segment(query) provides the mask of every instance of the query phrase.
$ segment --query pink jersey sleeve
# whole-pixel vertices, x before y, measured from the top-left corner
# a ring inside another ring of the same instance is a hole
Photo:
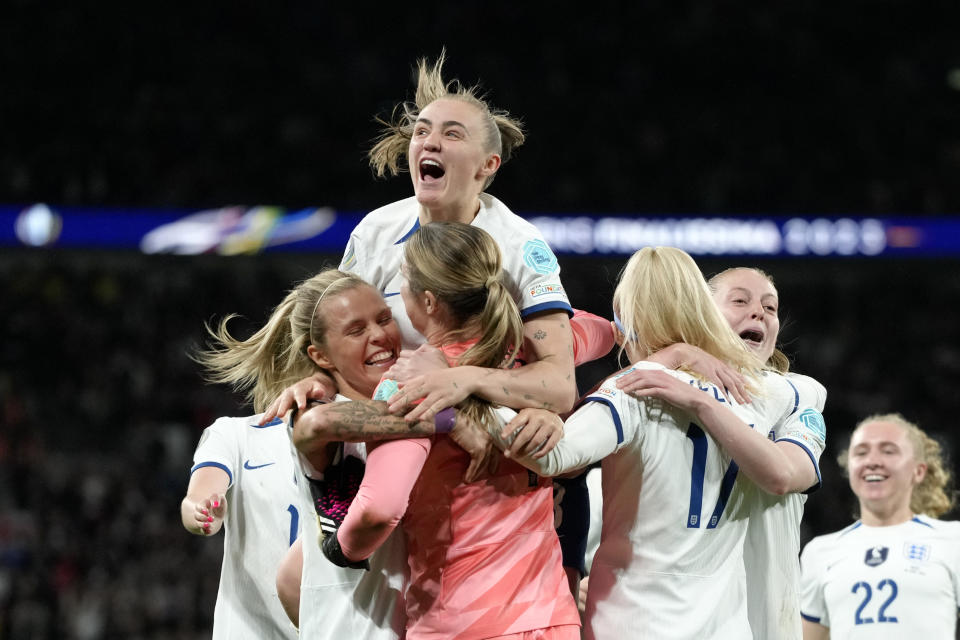
[[[571,320],[575,366],[603,357],[611,351],[615,343],[615,337],[609,320],[602,318],[591,313],[576,309]]]
[[[373,446],[368,442],[368,455],[362,483],[337,534],[342,549],[348,560],[357,561],[369,557],[387,538],[400,521],[406,511],[410,493],[415,485],[432,446],[432,440],[426,438],[397,440],[379,443]]]

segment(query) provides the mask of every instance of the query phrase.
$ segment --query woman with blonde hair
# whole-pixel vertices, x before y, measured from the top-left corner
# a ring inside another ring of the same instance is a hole
[[[859,423],[852,434],[849,447],[839,458],[859,503],[860,520],[840,531],[812,539],[802,553],[804,640],[817,640],[831,637],[849,639],[923,638],[927,640],[954,640],[960,603],[960,522],[936,519],[956,506],[953,493],[948,489],[952,477],[943,459],[939,443],[901,415],[896,413],[870,416]]]
[[[409,423],[386,413],[386,405],[369,399],[384,372],[396,361],[401,337],[383,296],[356,275],[328,269],[294,287],[272,313],[265,326],[246,339],[236,339],[227,328],[230,316],[211,332],[215,345],[197,356],[211,381],[229,384],[248,395],[257,410],[293,382],[321,369],[335,381],[340,392],[337,401],[312,408],[311,413],[324,416],[324,424],[315,423],[296,467],[290,439],[301,440],[280,421],[258,426],[256,418],[218,421],[202,438],[182,512],[184,525],[196,533],[213,534],[226,518],[225,559],[215,618],[214,636],[231,638],[296,637],[295,631],[284,621],[274,584],[277,567],[296,533],[295,521],[300,520],[304,536],[313,541],[320,535],[310,487],[319,482],[347,479],[351,469],[362,469],[363,447],[342,442],[435,434],[434,422]],[[299,554],[292,585],[279,584],[288,616],[300,626],[301,637],[320,638],[355,633],[364,638],[392,640],[403,634],[403,611],[400,603],[405,576],[403,547],[386,549],[371,560],[369,572],[347,571],[327,563],[314,542],[305,546],[306,559],[301,592]],[[226,514],[224,498],[231,500]]]
[[[525,366],[513,372],[489,367],[481,376],[472,368],[435,370],[433,351],[405,353],[394,373],[399,381],[412,389],[398,393],[390,406],[395,412],[414,399],[424,400],[407,415],[408,420],[427,419],[473,394],[495,403],[521,408],[533,406],[568,412],[576,399],[570,316],[574,314],[562,285],[558,262],[539,230],[512,212],[505,204],[485,191],[502,165],[525,140],[520,121],[490,106],[476,88],[443,79],[444,52],[433,65],[419,59],[415,101],[398,105],[370,153],[370,164],[379,176],[409,171],[415,195],[369,212],[352,232],[340,268],[358,274],[385,295],[401,330],[404,347],[411,350],[425,342],[411,325],[399,294],[404,279],[401,270],[405,243],[417,229],[437,221],[458,222],[482,228],[497,241],[503,261],[503,284],[517,302],[523,323]],[[316,378],[288,390],[270,407],[266,419],[279,415],[294,405],[304,408],[308,397],[318,397],[330,392],[329,386]]]
[[[517,463],[504,460],[493,473],[471,483],[463,480],[470,459],[447,436],[434,438],[383,443],[370,450],[363,482],[339,532],[323,541],[326,555],[340,565],[351,565],[368,557],[400,523],[407,540],[411,583],[406,596],[408,638],[455,637],[463,640],[514,637],[537,633],[536,638],[579,639],[579,616],[562,569],[560,544],[554,529],[552,481],[535,477]],[[440,222],[419,228],[406,243],[403,269],[407,282],[400,290],[412,325],[445,354],[453,370],[477,366],[512,370],[523,330],[516,304],[503,285],[499,249],[491,236],[475,226]],[[480,424],[498,423],[492,404],[472,397],[457,407]],[[374,397],[387,400],[398,391],[394,381],[385,379]]]
[[[685,410],[652,397],[649,391],[626,393],[617,387],[618,374],[605,381],[565,423],[565,434],[556,447],[542,458],[524,457],[517,459],[530,469],[549,475],[571,471],[603,459],[603,534],[593,562],[585,614],[586,638],[634,637],[653,638],[749,638],[742,553],[751,502],[735,484],[738,466],[703,426],[733,421],[752,423],[762,434],[794,409],[794,392],[782,378],[762,376],[763,361],[745,346],[717,307],[699,269],[687,253],[671,247],[648,247],[636,252],[625,267],[614,295],[614,306],[624,330],[623,350],[636,370],[654,370],[661,377],[679,380],[682,384],[664,388],[690,390]],[[678,341],[691,345],[743,373],[752,402],[742,406],[696,375],[670,370],[648,359]],[[753,436],[750,442],[759,452],[757,463],[762,462],[766,438]],[[523,420],[506,425],[509,431]]]

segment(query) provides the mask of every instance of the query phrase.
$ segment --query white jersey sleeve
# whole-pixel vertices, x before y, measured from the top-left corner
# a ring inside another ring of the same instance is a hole
[[[215,467],[224,470],[230,478],[226,496],[227,509],[224,521],[224,552],[212,634],[213,639],[296,638],[296,631],[282,610],[277,596],[275,578],[278,564],[300,531],[300,513],[294,468],[289,455],[289,443],[283,423],[278,420],[263,426],[258,424],[259,415],[245,418],[221,418],[205,430],[195,452],[192,472],[205,467]]]
[[[194,464],[191,470],[191,474],[199,468],[208,467],[220,468],[229,476],[229,486],[233,487],[240,456],[240,440],[235,418],[222,417],[218,419],[211,425],[204,429],[194,454]]]
[[[800,603],[802,615],[806,620],[829,627],[830,623],[824,598],[822,578],[826,570],[824,563],[824,549],[829,546],[831,538],[835,538],[836,534],[814,538],[808,543],[801,553],[801,599]]]
[[[488,194],[480,194],[481,208],[472,224],[488,232],[497,242],[501,252],[504,272],[508,288],[513,295],[523,317],[545,310],[561,310],[572,315],[572,309],[560,279],[560,268],[557,259],[539,230],[533,225],[510,211],[503,202]]]
[[[783,378],[795,393],[796,402],[789,414],[776,424],[771,432],[772,439],[778,442],[783,441],[792,443],[802,448],[809,457],[816,473],[817,482],[803,493],[810,493],[818,489],[821,483],[821,472],[819,466],[819,460],[825,448],[826,426],[822,414],[826,398],[826,389],[816,380],[807,376],[795,374],[788,374]]]

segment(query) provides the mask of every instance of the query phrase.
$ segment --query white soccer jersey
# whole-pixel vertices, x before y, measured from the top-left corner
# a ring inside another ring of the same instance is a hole
[[[201,467],[216,467],[226,471],[231,481],[226,493],[227,509],[224,521],[224,554],[214,617],[213,638],[225,640],[275,638],[297,639],[296,631],[281,607],[276,591],[276,572],[281,559],[298,534],[301,515],[293,461],[290,457],[287,431],[282,421],[275,421],[262,427],[258,425],[259,416],[243,418],[221,418],[205,430],[195,451],[192,472]]]
[[[395,640],[402,637],[405,627],[405,612],[403,596],[407,581],[406,549],[401,530],[395,530],[380,548],[369,558],[370,571],[337,567],[324,556],[320,547],[320,531],[308,482],[303,477],[300,482],[299,505],[304,516],[302,525],[303,567],[300,602],[300,638],[312,640]],[[292,440],[285,454],[298,462],[299,473],[306,477],[323,478],[292,447]],[[344,453],[366,460],[365,444],[344,443]],[[346,397],[337,395],[337,401],[350,401]]]
[[[764,492],[742,474],[737,483],[753,502],[744,549],[744,562],[747,580],[747,594],[748,616],[755,640],[801,640],[802,624],[800,614],[800,524],[807,496],[803,492],[777,496]],[[794,405],[785,419],[777,422],[768,433],[772,441],[787,441],[799,446],[807,453],[816,471],[817,484],[807,492],[818,489],[820,479],[819,460],[825,445],[826,430],[821,414],[826,398],[826,389],[812,378],[791,373],[784,377],[769,373],[766,378],[773,381],[779,378],[786,381],[795,392]]]
[[[506,284],[524,317],[540,311],[558,309],[572,314],[572,309],[560,281],[560,268],[554,255],[536,227],[510,211],[502,202],[483,192],[480,196],[480,209],[472,224],[488,232],[500,247]],[[352,232],[340,266],[341,270],[355,273],[378,289],[385,297],[401,331],[404,348],[413,348],[423,343],[424,339],[411,325],[399,293],[403,278],[400,272],[403,257],[404,241],[418,229],[420,206],[415,196],[387,205],[367,214]]]
[[[656,399],[639,400],[615,388],[616,375],[606,381],[566,423],[564,437],[554,449],[537,463],[543,475],[555,475],[602,459],[603,521],[601,540],[591,568],[585,618],[586,638],[749,638],[742,548],[751,504],[734,488],[738,467],[686,412]],[[772,387],[765,397],[745,406],[730,406],[742,420],[765,430],[785,414],[789,399],[782,388]],[[640,362],[635,367],[663,370],[711,395],[716,401],[731,405],[714,386],[653,363]]]
[[[815,538],[808,543],[802,554],[802,610],[804,618],[828,627],[832,638],[883,640],[954,640],[958,608],[960,604],[960,522],[944,521],[916,515],[912,520],[894,526],[872,527],[858,522],[838,532]]]

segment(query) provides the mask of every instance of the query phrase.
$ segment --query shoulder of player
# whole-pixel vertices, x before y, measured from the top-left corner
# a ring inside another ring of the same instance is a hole
[[[800,397],[802,404],[810,405],[822,408],[826,401],[827,395],[827,390],[819,381],[812,377],[802,374],[789,372],[783,375],[784,379],[794,388]]]
[[[227,434],[240,433],[248,426],[257,424],[260,416],[258,415],[239,417],[222,416],[216,419],[207,429],[215,432]]]
[[[366,214],[354,228],[350,235],[364,239],[377,237],[382,233],[395,231],[398,239],[414,224],[418,210],[415,195],[407,198],[384,205]]]
[[[941,520],[923,515],[915,515],[910,523],[917,525],[915,529],[918,533],[925,533],[934,537],[941,537],[956,541],[960,548],[960,521],[955,521]]]
[[[511,211],[504,203],[492,195],[484,193],[480,196],[483,206],[482,215],[478,217],[476,224],[495,237],[499,244],[503,247],[519,247],[531,240],[537,240],[544,241],[542,233],[535,225]]]

